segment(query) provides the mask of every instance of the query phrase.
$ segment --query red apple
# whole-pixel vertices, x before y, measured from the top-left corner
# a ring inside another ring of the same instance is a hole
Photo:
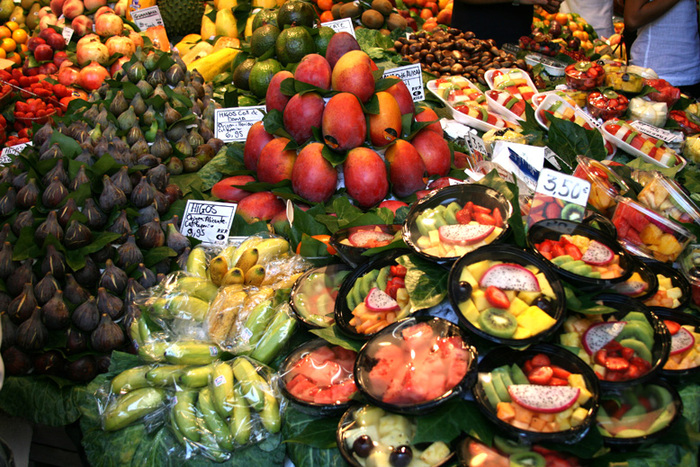
[[[66,52],[61,50],[54,53],[53,62],[60,70],[62,63],[68,61],[68,57]]]
[[[65,0],[51,0],[49,4],[51,10],[56,16],[60,16],[62,13],[62,9],[65,2]]]
[[[28,50],[31,52],[35,52],[34,51],[38,45],[42,44],[46,44],[46,42],[43,38],[36,36],[30,38],[27,43]]]
[[[37,61],[40,62],[48,61],[53,59],[53,49],[47,44],[40,44],[35,48],[34,52],[34,56]]]
[[[65,40],[61,34],[56,33],[50,34],[46,40],[46,43],[55,51],[61,51],[65,49],[66,45]]]

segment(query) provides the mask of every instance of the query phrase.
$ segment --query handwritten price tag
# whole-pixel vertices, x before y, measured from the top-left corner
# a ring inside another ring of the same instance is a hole
[[[396,76],[404,82],[411,93],[414,102],[423,101],[425,98],[424,86],[421,67],[419,63],[409,65],[387,70],[384,72],[383,77],[392,76]]]
[[[321,23],[321,26],[331,27],[336,33],[341,32],[346,32],[350,34],[355,38],[355,32],[353,23],[351,18],[345,18],[337,20]]]
[[[62,35],[66,44],[68,44],[70,41],[74,33],[73,29],[69,27],[64,27],[62,33]]]
[[[265,106],[246,107],[219,109],[215,110],[215,136],[225,142],[240,141],[245,141],[248,133],[253,124],[261,120],[264,116]]]
[[[582,206],[586,206],[591,187],[591,182],[548,169],[543,169],[538,180],[536,192]]]
[[[29,143],[20,144],[9,147],[4,147],[0,153],[0,165],[4,165],[12,163],[14,157],[20,154],[27,146],[32,146],[32,142],[27,142]]]
[[[131,11],[131,15],[134,22],[141,31],[144,31],[150,27],[155,27],[164,25],[159,9],[156,5],[151,7]]]
[[[682,134],[659,128],[643,121],[635,120],[630,123],[630,126],[643,133],[661,140],[667,143],[681,143],[683,139]]]
[[[182,234],[196,238],[206,244],[215,245],[225,244],[227,240],[235,212],[237,208],[237,204],[217,202],[188,200],[186,205],[180,230]]]

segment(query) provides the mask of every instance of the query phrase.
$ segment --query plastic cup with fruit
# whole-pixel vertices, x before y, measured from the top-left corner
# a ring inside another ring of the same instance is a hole
[[[668,330],[671,337],[671,344],[668,359],[663,367],[662,372],[664,376],[681,377],[700,374],[700,317],[686,313],[680,313],[666,309],[652,308],[653,311],[664,324]]]
[[[480,361],[478,378],[473,390],[475,398],[482,412],[505,434],[531,442],[552,441],[574,443],[584,436],[594,421],[599,393],[599,384],[591,369],[580,359],[562,352],[556,345],[539,344],[524,350],[516,350],[503,347],[492,350]]]
[[[650,180],[643,184],[644,188],[638,193],[637,200],[644,206],[659,213],[665,217],[683,223],[689,223],[694,222],[700,225],[700,211],[696,205],[674,180],[670,179],[659,172],[654,172]]]
[[[608,90],[603,92],[595,91],[591,92],[587,98],[587,109],[593,117],[608,120],[621,117],[627,110],[629,105],[629,101],[627,97],[612,90]]]
[[[577,166],[573,174],[575,177],[587,180],[591,183],[591,189],[588,200],[588,203],[605,216],[611,217],[617,203],[615,199],[617,195],[624,194],[629,192],[629,187],[616,173],[606,166],[598,161],[582,156],[577,156]]]
[[[459,122],[483,131],[505,128],[508,124],[504,119],[495,113],[488,110],[488,108],[473,102],[465,102],[461,103],[456,103],[452,105],[453,113],[453,118]]]
[[[507,235],[509,228],[507,221],[513,210],[512,205],[504,196],[495,190],[478,184],[462,184],[443,188],[414,204],[408,214],[404,226],[403,233],[404,241],[421,256],[434,261],[453,261],[467,253],[494,242],[499,242]]]
[[[646,266],[655,274],[658,285],[658,287],[654,295],[644,300],[644,304],[649,307],[653,307],[654,310],[663,309],[667,309],[672,310],[685,308],[689,302],[691,297],[691,285],[680,270],[676,269],[665,263],[649,259],[643,259]]]
[[[384,329],[365,344],[359,353],[355,367],[355,377],[359,390],[370,403],[396,413],[415,415],[426,413],[435,409],[443,403],[470,388],[474,381],[474,370],[477,356],[476,349],[468,344],[467,337],[460,327],[442,318],[428,317],[417,318],[411,317]]]
[[[568,65],[565,70],[566,82],[567,86],[574,89],[583,90],[591,90],[602,85],[605,78],[605,73],[602,66],[597,63],[588,61],[581,61]]]
[[[579,108],[573,106],[563,98],[555,94],[549,94],[540,104],[537,108],[535,115],[538,123],[545,129],[549,128],[550,123],[549,118],[554,117],[570,121],[588,130],[595,128],[594,122]]]
[[[617,91],[635,93],[640,93],[644,85],[644,80],[642,76],[623,68],[619,70],[613,70],[606,72],[605,79],[605,84]]]
[[[617,310],[613,313],[596,315],[571,314],[565,321],[559,339],[559,343],[591,366],[604,388],[611,388],[634,385],[650,379],[661,370],[667,360],[670,347],[670,336],[667,329],[659,319],[638,301],[619,295],[600,295],[596,301],[604,307]]]
[[[316,328],[328,327],[334,324],[334,308],[337,295],[344,278],[349,274],[350,270],[347,266],[337,264],[313,269],[303,274],[295,283],[290,296],[290,305],[299,320],[309,327]]]
[[[680,261],[682,271],[684,276],[688,281],[691,287],[691,294],[692,300],[695,305],[700,306],[700,244],[692,244],[687,248]]]
[[[508,467],[515,466],[550,466],[583,467],[577,458],[569,454],[552,450],[538,445],[530,445],[511,440],[497,435],[493,439],[492,446],[488,446],[477,439],[467,436],[462,440],[457,448],[457,455],[461,465],[465,467]]]
[[[553,334],[561,323],[565,308],[564,291],[556,275],[546,263],[529,252],[508,245],[491,245],[464,256],[453,265],[448,280],[448,294],[452,306],[459,318],[461,324],[477,335],[490,341],[512,346],[525,346],[542,340]]]
[[[357,390],[353,375],[354,366],[357,355],[355,351],[346,349],[337,345],[333,345],[322,339],[316,339],[305,343],[295,349],[289,354],[280,367],[280,377],[279,381],[281,392],[301,410],[316,415],[328,415],[346,410]]]
[[[672,262],[677,259],[687,244],[695,240],[695,236],[688,230],[636,202],[626,198],[618,197],[618,205],[611,220],[618,230],[618,240],[628,251],[664,262]]]
[[[413,443],[417,429],[416,421],[411,417],[385,411],[381,408],[368,405],[352,407],[345,412],[340,420],[336,434],[337,445],[344,460],[354,467],[374,466],[379,467],[411,466],[422,467],[435,467],[446,465],[454,455],[452,448],[443,441],[420,443]]]
[[[558,275],[582,289],[591,289],[598,290],[602,287],[609,287],[616,283],[625,282],[631,275],[633,266],[629,256],[620,245],[602,232],[582,223],[555,219],[541,221],[530,226],[527,236],[528,245],[534,252],[551,266]]]
[[[632,262],[633,266],[633,272],[629,279],[621,283],[614,284],[611,288],[614,292],[623,295],[634,298],[638,300],[646,300],[655,296],[659,288],[659,284],[656,273],[652,270],[650,265],[642,261],[636,259]]]
[[[645,94],[650,100],[658,102],[665,102],[670,109],[681,97],[681,92],[679,88],[673,86],[664,79],[644,79],[643,84],[654,88],[656,91]]]
[[[489,88],[493,90],[504,91],[513,96],[524,101],[529,102],[537,91],[537,89],[532,80],[527,72],[518,68],[510,68],[508,69],[491,69],[486,71],[484,78]]]
[[[536,193],[532,201],[529,212],[527,216],[527,226],[531,225],[541,220],[559,218],[581,222],[585,216],[585,207],[578,204],[567,201],[540,193]]]
[[[602,397],[596,420],[596,427],[603,436],[604,443],[608,446],[623,447],[632,447],[658,438],[662,435],[680,418],[683,408],[681,399],[676,389],[663,380],[658,380],[644,384],[626,388],[621,390],[606,394]]]
[[[376,248],[385,246],[396,240],[401,238],[402,225],[396,224],[378,224],[376,225],[366,225],[346,228],[338,230],[331,236],[330,243],[344,262],[353,267],[357,266],[368,261],[372,257],[363,254],[372,248]]]

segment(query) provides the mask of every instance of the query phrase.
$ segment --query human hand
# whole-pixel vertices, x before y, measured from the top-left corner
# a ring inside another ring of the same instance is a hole
[[[559,11],[562,0],[548,0],[546,4],[542,5],[542,8],[550,14],[555,13]]]

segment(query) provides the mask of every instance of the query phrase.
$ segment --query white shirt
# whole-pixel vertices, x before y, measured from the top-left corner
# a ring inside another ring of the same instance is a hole
[[[613,14],[613,0],[565,0],[560,7],[561,13],[577,13],[587,21],[594,29],[598,35],[607,38],[611,36],[614,32],[614,28],[612,20]]]
[[[639,29],[637,38],[631,48],[631,64],[652,68],[659,76],[675,86],[683,86],[695,84],[700,82],[700,38],[698,34],[698,14],[695,0],[681,0],[661,17]]]

